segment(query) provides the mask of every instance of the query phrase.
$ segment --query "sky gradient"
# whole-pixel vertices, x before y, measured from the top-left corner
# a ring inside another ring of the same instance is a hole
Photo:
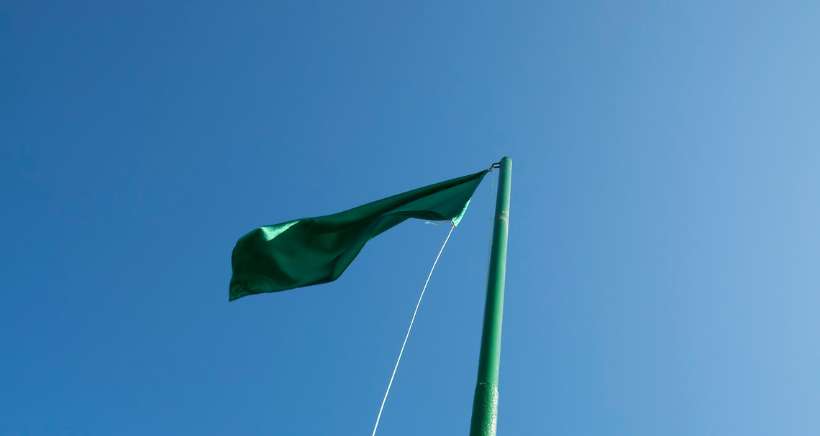
[[[227,302],[231,250],[236,239],[256,226],[341,210],[412,188],[480,170],[507,154],[514,160],[498,435],[787,436],[820,435],[820,227],[820,55],[820,2],[480,2],[8,2],[0,7],[0,181],[3,301],[0,305],[0,435],[368,435],[415,300],[447,226],[410,221],[373,240],[338,282]],[[467,434],[477,363],[496,174],[485,179],[437,267],[380,424],[380,435]]]

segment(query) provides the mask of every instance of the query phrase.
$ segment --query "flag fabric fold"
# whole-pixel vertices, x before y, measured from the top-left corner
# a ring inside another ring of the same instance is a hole
[[[257,228],[240,238],[233,249],[232,258],[233,272],[229,288],[229,300],[234,300],[248,295],[280,291],[327,282],[335,280],[344,272],[367,242],[381,233],[410,218],[429,220],[451,220],[457,226],[475,190],[489,170],[479,172],[412,190],[330,215],[300,219]]]

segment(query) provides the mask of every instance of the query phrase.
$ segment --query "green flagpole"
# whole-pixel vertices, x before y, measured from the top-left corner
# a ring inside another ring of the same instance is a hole
[[[511,160],[504,156],[496,166],[500,169],[488,279],[477,381],[473,405],[470,436],[494,436],[496,432],[498,401],[498,388],[504,293],[511,182]]]

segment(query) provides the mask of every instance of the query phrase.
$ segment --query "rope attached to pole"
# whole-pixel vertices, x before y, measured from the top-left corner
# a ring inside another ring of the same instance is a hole
[[[419,296],[408,327],[396,361],[393,368],[392,372],[377,415],[371,436],[375,436],[377,431],[384,407],[386,402],[406,346],[408,340],[410,335],[421,303],[429,283],[432,275],[448,241],[456,226],[452,224],[450,229],[440,248],[428,274]]]

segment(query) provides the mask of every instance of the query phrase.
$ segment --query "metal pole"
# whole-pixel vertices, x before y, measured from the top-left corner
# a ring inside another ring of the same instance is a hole
[[[488,279],[478,373],[472,413],[470,436],[495,436],[498,404],[498,388],[505,277],[511,183],[511,160],[507,157],[503,157],[499,164],[500,169]]]

